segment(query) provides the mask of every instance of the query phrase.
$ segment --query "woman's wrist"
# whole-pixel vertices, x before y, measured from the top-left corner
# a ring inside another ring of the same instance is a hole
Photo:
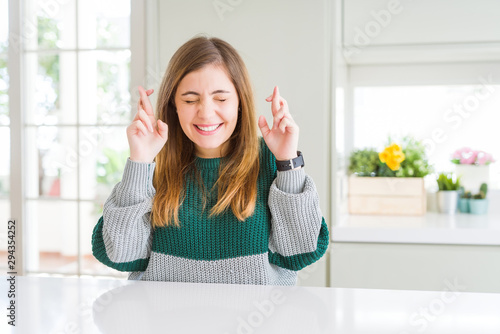
[[[298,170],[299,169],[305,165],[302,153],[300,151],[296,151],[296,156],[290,159],[281,159],[277,157],[276,162],[277,170],[280,171]]]
[[[276,156],[276,160],[280,161],[284,161],[291,160],[297,157],[298,156],[296,152],[295,154],[291,154],[285,157],[286,156]]]

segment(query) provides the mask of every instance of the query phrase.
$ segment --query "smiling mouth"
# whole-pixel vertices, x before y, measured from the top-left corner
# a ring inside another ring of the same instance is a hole
[[[209,126],[203,126],[195,125],[198,129],[202,131],[209,132],[213,131],[220,127],[223,123],[220,123],[220,124]]]

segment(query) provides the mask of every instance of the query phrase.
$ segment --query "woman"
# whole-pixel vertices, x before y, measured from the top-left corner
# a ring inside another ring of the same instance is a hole
[[[105,203],[103,214],[94,229],[92,238],[93,254],[99,261],[117,270],[131,272],[128,279],[193,282],[283,285],[296,285],[297,271],[321,258],[328,247],[328,229],[320,210],[318,196],[313,180],[304,173],[302,155],[297,151],[299,130],[288,110],[287,102],[279,95],[278,86],[266,100],[271,103],[274,124],[270,129],[264,116],[259,116],[258,125],[263,137],[258,137],[252,88],[245,65],[235,49],[226,42],[217,38],[195,37],[180,47],[171,59],[161,84],[155,115],[148,97],[153,91],[139,87],[140,99],[134,120],[126,130],[131,153],[125,165],[122,181],[115,186]]]

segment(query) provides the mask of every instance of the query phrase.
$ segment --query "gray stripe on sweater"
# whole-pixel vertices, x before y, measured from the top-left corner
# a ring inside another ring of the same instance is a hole
[[[155,163],[141,163],[132,161],[127,158],[122,181],[115,185],[110,195],[104,204],[103,213],[103,238],[107,255],[111,261],[120,263],[132,261],[149,257],[152,241],[151,226],[149,216],[155,191],[152,181]]]
[[[128,279],[136,279],[140,276],[140,280],[157,281],[194,282],[205,283],[271,285],[295,285],[297,281],[297,272],[282,268],[269,263],[268,257],[268,253],[211,261],[188,259],[160,253],[152,251],[148,266],[143,275],[139,272],[131,273]]]
[[[279,253],[284,256],[291,256],[315,251],[317,248],[317,243],[321,227],[322,215],[319,204],[319,197],[314,183],[311,177],[305,174],[304,168],[278,173],[277,177],[271,186],[269,196],[268,204],[270,208],[272,219],[269,244],[271,251]]]

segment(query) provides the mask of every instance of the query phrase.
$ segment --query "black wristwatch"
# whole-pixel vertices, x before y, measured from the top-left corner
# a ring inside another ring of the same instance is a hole
[[[303,167],[305,166],[303,157],[301,152],[297,150],[297,157],[293,159],[287,160],[282,161],[276,160],[277,170],[280,171],[285,171],[297,168],[298,166]]]

